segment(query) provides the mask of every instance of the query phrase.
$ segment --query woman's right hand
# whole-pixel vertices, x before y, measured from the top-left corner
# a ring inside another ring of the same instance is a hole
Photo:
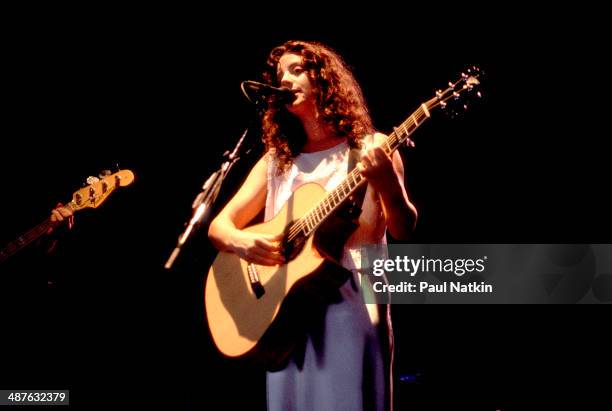
[[[231,250],[243,259],[250,263],[261,265],[271,266],[284,264],[285,260],[283,256],[280,243],[284,234],[275,235],[259,234],[236,230],[231,239],[230,246]]]

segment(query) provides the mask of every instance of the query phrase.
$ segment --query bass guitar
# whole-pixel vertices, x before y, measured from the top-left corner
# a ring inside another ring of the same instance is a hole
[[[121,170],[113,174],[109,174],[101,178],[91,177],[88,180],[88,185],[74,192],[71,201],[63,206],[74,212],[87,208],[97,208],[119,187],[124,187],[130,185],[134,180],[134,175],[132,171],[128,170]],[[47,233],[51,228],[58,224],[49,218],[23,234],[0,250],[0,264],[24,248],[31,243]]]

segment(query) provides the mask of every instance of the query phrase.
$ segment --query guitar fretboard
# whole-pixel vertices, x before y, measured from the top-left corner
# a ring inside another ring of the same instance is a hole
[[[56,225],[56,223],[51,221],[51,218],[47,218],[46,220],[36,226],[20,236],[16,239],[8,244],[2,249],[0,251],[0,263],[4,261],[25,247],[45,234],[52,227]],[[65,207],[72,209],[71,203],[67,203]]]
[[[356,167],[347,176],[345,180],[334,189],[329,192],[323,200],[308,213],[293,224],[303,235],[308,236],[341,204],[361,185],[365,182],[365,179]],[[390,134],[384,142],[380,145],[389,156],[402,144],[406,141],[411,134],[426,120],[430,117],[430,110],[439,104],[439,99],[434,97],[423,104]]]

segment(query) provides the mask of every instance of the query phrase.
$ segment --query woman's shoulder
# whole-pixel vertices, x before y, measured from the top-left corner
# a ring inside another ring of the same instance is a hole
[[[373,135],[373,141],[375,145],[379,145],[383,143],[387,138],[387,135],[384,134],[379,132],[375,132]]]
[[[387,139],[387,135],[384,134],[379,132],[375,132],[366,135],[363,137],[362,142],[365,146],[365,148],[368,148],[372,146],[377,146],[381,144]]]
[[[277,161],[277,157],[276,150],[273,148],[272,148],[268,150],[263,154],[262,159],[264,162],[268,164]]]

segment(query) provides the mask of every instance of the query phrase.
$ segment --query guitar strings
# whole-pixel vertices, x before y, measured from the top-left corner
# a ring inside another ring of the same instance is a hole
[[[354,168],[349,174],[346,179],[323,199],[309,212],[292,225],[288,234],[288,241],[292,241],[302,232],[307,235],[318,226],[323,219],[317,220],[317,215],[321,213],[323,215],[331,213],[343,201],[340,201],[328,211],[326,205],[330,206],[330,200],[334,197],[341,199],[343,195],[348,196],[362,183],[363,177],[358,169]],[[397,127],[397,129],[404,129],[403,133],[407,136],[419,126],[421,120],[427,117],[422,105],[416,111]],[[386,145],[389,152],[394,151],[390,148],[399,142],[400,138],[394,130],[382,145]],[[436,103],[431,101],[439,101],[435,98],[425,103],[427,109],[435,108]],[[350,176],[356,183],[352,189],[348,183]],[[308,219],[314,222],[312,228],[308,230]],[[410,130],[410,126],[416,126],[414,129]],[[416,114],[420,120],[414,119]],[[347,195],[345,192],[347,187],[349,190]]]
[[[355,168],[340,185],[333,190],[316,206],[308,213],[294,224],[292,226],[289,231],[288,240],[291,241],[302,231],[307,235],[309,230],[307,220],[309,219],[316,221],[315,214],[322,212],[324,214],[329,213],[334,210],[341,201],[327,211],[325,206],[330,204],[330,199],[336,195],[341,199],[340,188],[344,194],[348,177],[352,177],[356,183],[355,187],[349,189],[349,194],[360,185],[363,177]],[[421,105],[416,111],[401,124],[396,129],[403,128],[406,135],[410,135],[410,126],[416,125],[418,127],[420,121],[413,119],[417,114],[420,120],[425,119],[427,116]],[[386,145],[388,151],[392,151],[391,146],[396,144],[400,139],[394,130],[382,145]],[[429,109],[436,107],[438,99],[434,98],[424,104]],[[322,220],[314,223],[310,231],[314,230]],[[360,177],[360,181],[356,182],[356,177]]]
[[[307,235],[315,229],[325,218],[321,218],[318,222],[315,216],[322,212],[322,215],[331,213],[343,200],[340,201],[326,212],[325,204],[330,205],[330,199],[337,195],[339,199],[342,198],[342,194],[338,194],[341,188],[343,195],[350,176],[356,183],[352,190],[349,184],[349,192],[345,196],[349,195],[363,182],[363,177],[357,169],[354,169],[341,184],[325,196],[313,209],[291,226],[288,235],[288,241],[292,241],[302,232]],[[402,128],[406,138],[421,125],[423,120],[430,116],[425,110],[429,111],[439,106],[455,95],[449,92],[455,90],[459,81],[443,91],[442,96],[434,97],[422,104],[418,109],[396,128],[396,130]],[[392,152],[391,146],[396,144],[400,139],[394,130],[381,146],[386,144],[388,152]],[[308,229],[307,219],[314,221],[312,228]],[[410,126],[415,126],[411,131]],[[419,118],[416,119],[415,115]]]

